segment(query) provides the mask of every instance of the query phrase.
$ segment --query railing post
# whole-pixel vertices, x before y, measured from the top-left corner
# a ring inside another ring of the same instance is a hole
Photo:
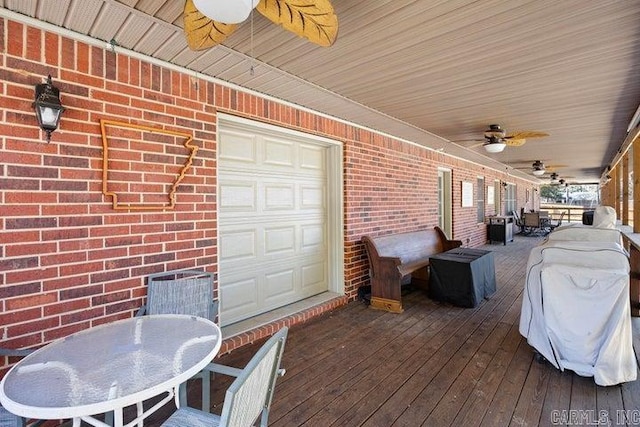
[[[632,243],[629,244],[630,262],[630,291],[631,313],[632,316],[636,317],[640,317],[640,249]]]

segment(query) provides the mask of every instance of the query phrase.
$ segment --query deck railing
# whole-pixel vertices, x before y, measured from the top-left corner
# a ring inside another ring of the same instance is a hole
[[[593,210],[593,208],[586,208],[581,206],[577,206],[560,204],[541,204],[540,210],[548,211],[551,219],[559,219],[562,213],[562,212],[566,212],[563,218],[563,222],[571,223],[572,222],[582,222],[582,214],[586,211]]]
[[[582,212],[596,209],[594,208],[587,208],[580,206],[560,204],[553,204],[541,203],[540,210],[548,211],[551,218],[554,219],[559,219],[562,212],[566,212],[563,218],[563,223],[566,222],[568,223],[575,222],[581,223],[582,219]],[[627,225],[633,226],[633,204],[631,204],[629,212],[629,224]]]

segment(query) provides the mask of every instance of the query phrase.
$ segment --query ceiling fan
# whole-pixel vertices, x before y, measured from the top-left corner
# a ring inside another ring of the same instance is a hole
[[[543,176],[546,170],[545,165],[540,160],[536,160],[532,165],[532,174],[535,176]]]
[[[482,145],[488,153],[498,153],[503,151],[506,146],[513,146],[515,147],[524,145],[527,138],[539,138],[549,136],[547,133],[538,131],[519,131],[508,134],[506,132],[499,124],[491,124],[488,129],[484,132],[484,142],[471,147],[474,147]]]
[[[548,176],[550,180],[550,184],[553,185],[568,185],[568,182],[565,180],[567,179],[575,178],[572,176],[566,176],[560,177],[559,173],[553,172]]]
[[[531,169],[531,173],[535,176],[539,177],[543,176],[547,172],[552,172],[556,169],[566,167],[567,165],[558,164],[554,165],[545,165],[544,161],[539,160],[535,160],[530,167],[518,167],[514,169]]]
[[[248,18],[254,8],[268,19],[299,36],[321,46],[331,46],[337,38],[338,26],[338,21],[330,0],[186,0],[184,11],[184,29],[188,45],[193,50],[201,50],[209,48],[223,42],[229,35],[235,31],[239,23]]]

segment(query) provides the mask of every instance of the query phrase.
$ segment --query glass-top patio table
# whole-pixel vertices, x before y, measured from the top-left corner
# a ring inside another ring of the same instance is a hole
[[[39,419],[73,419],[73,426],[80,426],[81,420],[95,426],[108,425],[92,416],[113,411],[114,426],[123,426],[123,408],[133,405],[137,405],[137,417],[126,426],[143,425],[143,419],[173,398],[178,406],[177,387],[210,363],[219,350],[222,341],[219,327],[207,319],[185,315],[150,315],[122,320],[88,329],[50,343],[21,360],[5,376],[0,384],[0,401],[7,410],[23,417]],[[168,394],[151,408],[143,412],[142,401],[164,393]]]

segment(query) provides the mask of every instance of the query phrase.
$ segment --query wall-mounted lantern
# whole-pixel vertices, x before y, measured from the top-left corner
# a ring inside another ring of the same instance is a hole
[[[46,137],[48,143],[51,137],[51,133],[57,129],[61,117],[61,113],[65,110],[60,101],[59,94],[59,89],[52,85],[51,75],[49,75],[46,83],[37,84],[35,88],[35,100],[32,106],[35,108],[37,120],[40,128],[46,132]]]

